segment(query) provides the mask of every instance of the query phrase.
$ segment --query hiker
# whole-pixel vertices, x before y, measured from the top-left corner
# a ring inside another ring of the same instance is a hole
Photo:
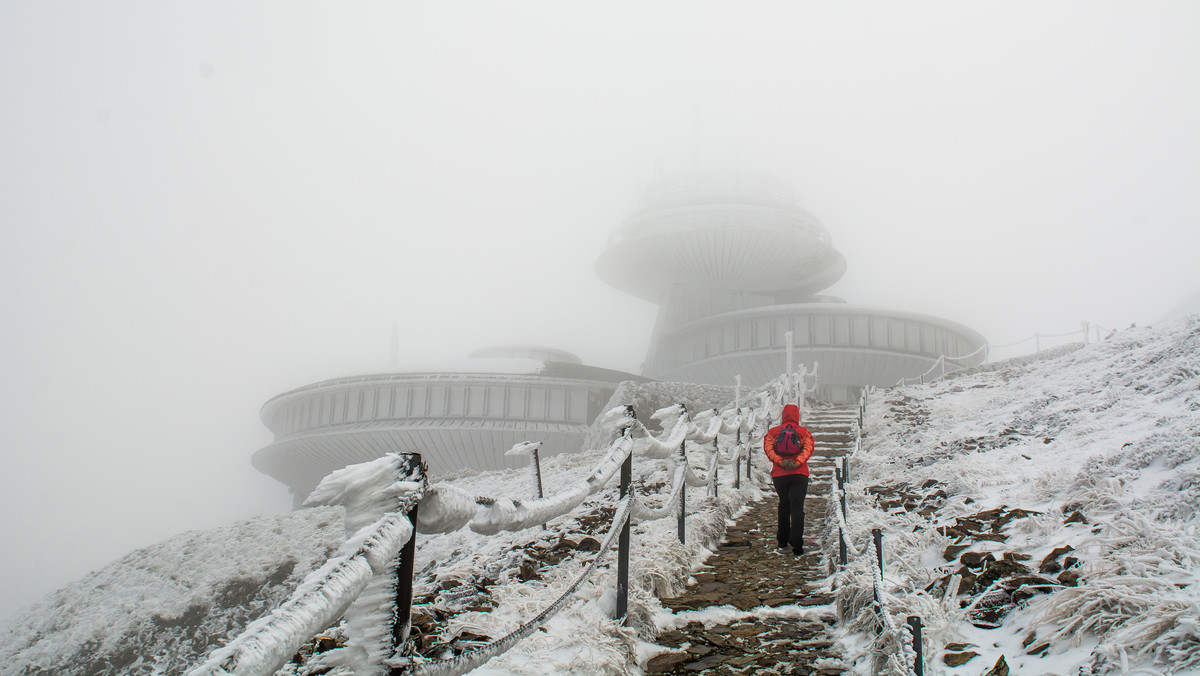
[[[772,465],[771,477],[779,499],[778,512],[777,545],[781,550],[791,546],[793,555],[800,556],[803,551],[804,505],[809,479],[809,470],[807,462],[814,450],[814,440],[810,432],[800,424],[800,413],[797,404],[786,404],[782,412],[782,424],[771,428],[764,437],[764,450]]]

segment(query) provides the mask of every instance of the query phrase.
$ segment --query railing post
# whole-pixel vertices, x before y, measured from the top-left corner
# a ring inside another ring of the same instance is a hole
[[[883,571],[882,544],[882,532],[880,528],[874,528],[872,531],[877,557],[877,562],[880,579],[880,585],[873,585],[873,597],[877,605],[881,602],[879,591],[879,587],[882,587]]]
[[[753,451],[747,441],[745,446],[746,456],[746,471],[745,475],[748,482],[751,478],[752,460]],[[738,434],[738,440],[740,444],[742,440],[741,433],[741,428],[739,425]]]
[[[741,490],[741,464],[743,451],[747,450],[742,447],[741,442],[741,412],[739,407],[738,412],[738,427],[736,431],[736,447],[738,450],[735,463],[735,489]],[[746,461],[749,462],[748,456]]]
[[[627,614],[629,577],[631,518],[627,515],[618,539],[617,595],[616,604],[616,619],[624,620]],[[625,498],[631,492],[632,470],[632,448],[622,464],[619,487],[621,499]],[[625,436],[629,436],[630,430],[626,427]]]
[[[540,466],[540,459],[538,447],[534,447],[532,453],[536,476],[538,499],[544,498],[543,482],[542,473]],[[548,529],[548,524],[542,523],[543,529]]]
[[[681,544],[686,543],[686,527],[685,520],[687,500],[687,492],[686,475],[680,488],[680,501],[677,519],[677,530],[678,538]],[[681,461],[686,468],[688,462],[686,452],[686,439],[680,445]],[[688,470],[685,468],[685,475]]]
[[[412,535],[399,552],[396,574],[395,604],[392,627],[393,651],[401,649],[407,640],[411,627],[412,594],[418,509],[415,503],[409,511],[407,516],[412,526]],[[416,453],[401,454],[403,461],[400,467],[400,481],[409,481],[424,482],[424,468],[420,454]]]
[[[844,567],[848,561],[848,556],[845,539],[845,532],[839,524],[839,564]],[[841,509],[843,513],[843,521],[845,517],[845,503],[844,480],[841,469],[835,467],[835,475],[838,487],[841,492],[840,497]]]
[[[882,543],[882,530],[879,528],[872,529],[872,533],[874,540],[877,558],[877,564],[880,572],[881,578],[884,570],[883,564]]]
[[[714,438],[714,449],[712,462],[714,463],[713,480],[711,489],[713,498],[715,499],[719,499],[719,470],[720,466],[719,459],[719,445],[718,438]]]
[[[922,622],[920,616],[908,616],[907,621],[910,626],[912,634],[913,645],[915,652],[914,672],[915,676],[923,676],[923,656],[922,633]]]

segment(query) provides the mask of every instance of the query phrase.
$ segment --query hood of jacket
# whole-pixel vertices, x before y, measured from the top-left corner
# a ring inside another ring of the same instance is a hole
[[[800,421],[800,412],[798,406],[795,404],[788,404],[784,406],[782,413],[782,423],[787,424],[798,425]]]

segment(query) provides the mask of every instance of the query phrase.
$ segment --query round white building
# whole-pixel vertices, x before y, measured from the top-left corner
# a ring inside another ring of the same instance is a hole
[[[637,375],[583,365],[577,356],[548,348],[520,346],[482,349],[463,361],[426,372],[367,375],[329,380],[307,385],[271,398],[261,409],[262,420],[275,436],[274,442],[253,454],[254,467],[288,485],[298,505],[325,475],[350,464],[372,460],[390,452],[420,452],[431,473],[442,474],[468,468],[482,471],[527,465],[529,460],[504,456],[504,452],[520,441],[540,441],[542,456],[579,450],[591,423],[600,413],[622,380],[645,381]]]
[[[643,373],[653,379],[729,385],[740,374],[747,385],[758,385],[785,370],[787,333],[791,332],[797,362],[820,364],[818,398],[833,402],[855,401],[864,385],[888,386],[931,369],[945,356],[955,368],[982,363],[985,338],[967,327],[937,317],[849,305],[840,299],[816,294],[842,278],[847,262],[833,246],[829,233],[813,215],[799,206],[790,188],[779,179],[757,173],[708,171],[664,179],[645,190],[638,210],[612,235],[596,266],[597,274],[610,285],[659,304],[660,309]]]

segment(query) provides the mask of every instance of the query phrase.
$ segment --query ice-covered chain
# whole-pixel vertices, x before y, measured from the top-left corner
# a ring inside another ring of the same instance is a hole
[[[415,665],[405,672],[414,676],[458,676],[479,667],[494,657],[503,653],[531,634],[560,610],[568,599],[597,569],[605,554],[609,551],[629,516],[632,504],[632,495],[624,497],[618,505],[612,526],[591,564],[567,589],[557,600],[536,616],[509,634],[493,642],[464,653],[453,658]]]

